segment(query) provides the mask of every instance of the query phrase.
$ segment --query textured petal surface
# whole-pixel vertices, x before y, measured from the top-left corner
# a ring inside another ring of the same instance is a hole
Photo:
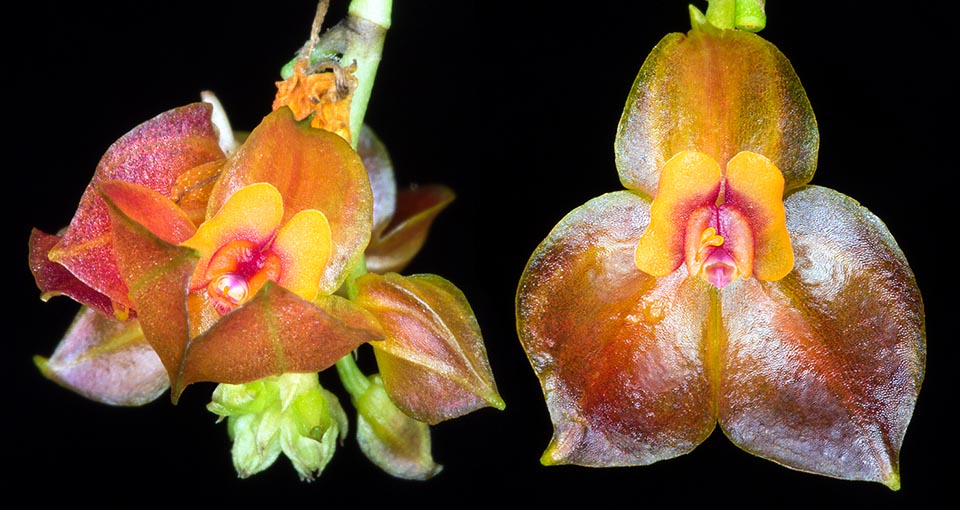
[[[373,196],[364,166],[360,157],[342,138],[330,132],[311,128],[308,124],[295,122],[289,109],[283,107],[266,116],[245,142],[228,160],[210,198],[208,217],[217,211],[231,194],[242,187],[259,182],[269,182],[281,192],[284,205],[284,222],[301,210],[314,209],[321,211],[330,223],[333,242],[333,251],[321,282],[321,293],[332,293],[342,284],[351,268],[359,261],[370,238],[372,227]]]
[[[41,292],[41,299],[45,301],[59,295],[65,295],[84,305],[92,308],[107,316],[113,316],[115,312],[111,299],[83,283],[65,267],[60,264],[50,261],[47,255],[51,249],[60,241],[60,237],[33,228],[29,241],[29,264],[36,283]]]
[[[800,470],[847,479],[880,481],[894,488],[899,487],[898,454],[923,378],[926,352],[922,301],[912,274],[899,248],[882,222],[850,198],[829,189],[807,186],[786,199],[787,221],[796,252],[796,267],[779,282],[762,282],[752,279],[738,281],[723,290],[722,311],[727,337],[720,357],[725,366],[720,385],[720,424],[730,439],[748,451]]]
[[[518,332],[531,363],[541,382],[554,427],[554,437],[541,462],[549,464],[574,464],[602,466],[647,464],[689,452],[709,436],[716,424],[716,407],[708,333],[715,330],[711,285],[697,278],[687,278],[685,265],[667,277],[654,278],[636,269],[633,250],[649,219],[649,203],[632,192],[623,191],[597,197],[567,215],[535,251],[521,279],[517,299]]]
[[[198,258],[194,250],[165,242],[128,217],[105,196],[105,202],[110,213],[111,228],[118,269],[123,282],[130,290],[130,299],[137,309],[139,322],[145,337],[162,362],[168,373],[170,381],[174,381],[179,371],[185,347],[190,336],[186,307],[188,285]],[[172,394],[174,402],[179,394]]]
[[[774,45],[753,34],[734,30],[720,31],[704,25],[685,34],[668,34],[649,54],[632,87],[620,123],[615,144],[616,162],[623,185],[651,196],[656,192],[660,169],[668,159],[684,149],[704,152],[723,165],[740,151],[752,151],[768,157],[784,174],[788,190],[810,181],[815,171],[819,137],[813,112],[801,84],[789,62]]]
[[[368,273],[357,280],[359,292],[354,301],[370,311],[384,327],[385,340],[372,343],[386,390],[398,407],[417,420],[433,424],[488,406],[502,409],[504,404],[498,393],[476,318],[462,292],[450,282],[436,275],[415,275],[406,277],[393,273],[382,275]]]
[[[402,271],[423,246],[433,221],[455,198],[454,192],[448,187],[441,185],[428,185],[413,187],[400,191],[397,196],[397,209],[390,224],[380,233],[375,234],[366,250],[366,264],[369,271],[379,273]]]
[[[172,244],[178,244],[194,235],[196,228],[187,215],[171,200],[151,189],[137,184],[114,180],[104,182],[101,186],[101,193],[108,197],[117,208],[133,221],[139,224],[161,239]]]
[[[109,148],[99,163],[93,178],[82,196],[78,209],[60,243],[50,253],[51,260],[61,263],[86,284],[125,306],[130,305],[126,290],[118,273],[111,243],[109,213],[99,194],[100,183],[110,180],[120,180],[145,186],[167,197],[175,181],[180,174],[192,168],[224,157],[219,147],[217,134],[210,119],[211,107],[204,103],[196,103],[168,111],[142,124],[119,139]]]
[[[250,302],[224,316],[204,334],[192,340],[186,348],[182,368],[175,381],[173,390],[176,397],[189,384],[202,381],[211,381],[234,384],[245,383],[268,376],[291,372],[319,372],[329,367],[363,343],[383,339],[382,330],[376,320],[362,308],[339,296],[320,296],[313,304],[272,282],[266,284]]]
[[[124,406],[139,406],[155,400],[170,386],[167,373],[157,355],[146,341],[137,320],[121,322],[83,306],[50,359],[36,357],[35,361],[44,375],[55,382],[92,400],[111,405]]]

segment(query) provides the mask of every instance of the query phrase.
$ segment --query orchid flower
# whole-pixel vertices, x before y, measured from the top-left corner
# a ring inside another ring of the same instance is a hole
[[[488,406],[502,408],[476,319],[462,291],[441,276],[397,274],[422,246],[433,218],[453,199],[451,190],[439,185],[398,194],[386,148],[369,129],[358,129],[356,108],[368,95],[389,17],[389,0],[354,2],[344,27],[334,27],[327,39],[317,36],[327,3],[321,0],[311,37],[286,79],[280,82],[272,110],[239,145],[220,104],[212,93],[203,93],[204,101],[170,110],[142,124],[114,143],[103,157],[69,226],[60,235],[34,231],[30,240],[30,265],[44,299],[65,294],[84,306],[51,358],[35,358],[45,376],[91,399],[114,405],[143,405],[170,389],[174,404],[189,384],[219,382],[208,410],[228,420],[235,468],[243,478],[267,468],[284,452],[304,480],[321,473],[348,429],[347,416],[333,393],[320,386],[317,373],[335,366],[358,412],[357,439],[368,458],[393,476],[423,480],[441,471],[431,457],[428,426]],[[381,374],[364,375],[352,358],[363,344],[372,345]],[[327,51],[326,44],[345,45],[336,54],[355,59],[349,67],[331,60],[314,61],[314,50]],[[369,273],[366,258],[380,262]]]
[[[773,44],[724,20],[718,12],[734,3],[715,1],[705,15],[691,6],[692,31],[664,36],[643,63],[623,110],[614,151],[621,182],[627,189],[596,197],[568,214],[534,251],[520,280],[517,297],[518,332],[541,384],[555,431],[541,463],[598,466],[645,465],[691,452],[719,426],[729,439],[748,452],[797,470],[844,479],[875,481],[899,489],[899,452],[924,375],[925,337],[922,299],[908,262],[883,223],[853,199],[831,189],[809,184],[816,168],[819,136],[812,108],[789,61]]]
[[[133,180],[107,179],[112,167],[102,164],[84,198],[97,206],[80,210],[44,264],[48,271],[70,271],[79,280],[88,268],[88,259],[98,260],[100,249],[115,263],[98,265],[86,280],[92,288],[122,289],[123,309],[135,314],[143,334],[167,370],[175,401],[186,386],[197,381],[243,382],[286,372],[311,372],[325,369],[364,342],[383,337],[371,315],[333,293],[345,279],[353,262],[360,259],[371,229],[372,196],[360,158],[340,137],[321,130],[299,128],[286,108],[268,115],[230,159],[220,161],[220,173],[209,193],[207,220],[197,226],[170,195],[170,188],[148,187]],[[185,170],[172,163],[154,171],[177,174],[167,180],[193,179],[196,167]],[[73,239],[78,247],[75,257],[58,267],[54,257]],[[154,118],[135,132],[148,131],[179,116],[182,109]],[[202,103],[183,108],[209,121],[211,109]],[[322,182],[338,182],[342,195],[330,194]],[[107,224],[92,242],[86,232]],[[42,278],[37,278],[45,292],[58,292]],[[149,158],[150,152],[138,147],[138,155]],[[129,135],[114,146],[127,147]],[[48,237],[37,233],[35,242]],[[244,330],[243,341],[235,339]]]

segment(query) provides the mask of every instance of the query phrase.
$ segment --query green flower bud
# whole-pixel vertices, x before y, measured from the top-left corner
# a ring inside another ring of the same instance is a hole
[[[264,470],[272,465],[282,452],[279,444],[277,431],[278,413],[269,411],[264,413],[235,415],[228,418],[228,433],[233,442],[231,450],[234,466],[240,478],[245,478]]]
[[[281,425],[280,444],[285,455],[289,458],[303,480],[309,481],[321,473],[333,456],[338,438],[343,440],[349,427],[346,414],[340,405],[336,396],[317,385],[318,391],[313,391],[296,396],[289,407],[289,413]]]
[[[361,450],[372,462],[389,474],[399,478],[421,480],[429,479],[442,471],[442,466],[434,462],[432,458],[429,426],[408,416],[398,409],[387,394],[380,376],[375,374],[369,377],[369,384],[361,394],[353,398],[354,405],[358,411],[357,430],[357,440]]]
[[[233,442],[232,453],[234,465],[240,477],[244,478],[262,471],[272,465],[282,452],[290,459],[302,480],[310,480],[319,475],[330,460],[335,450],[337,438],[343,439],[348,427],[347,418],[336,397],[321,387],[316,373],[304,374],[285,374],[239,385],[219,384],[207,409],[228,421],[228,432]]]

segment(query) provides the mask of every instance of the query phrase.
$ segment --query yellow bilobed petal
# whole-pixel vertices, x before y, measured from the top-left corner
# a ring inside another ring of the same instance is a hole
[[[676,270],[684,261],[684,234],[687,220],[692,212],[701,206],[714,204],[719,190],[721,175],[719,165],[707,155],[693,151],[684,151],[675,155],[665,164],[660,177],[658,192],[650,208],[650,224],[640,239],[635,252],[636,267],[653,276],[664,276]]]
[[[786,223],[783,201],[784,179],[778,168],[768,158],[755,153],[744,151],[733,157],[727,165],[726,174],[725,202],[740,211],[747,219],[752,227],[755,244],[754,253],[753,276],[759,279],[771,281],[781,279],[793,269],[794,256]]]
[[[315,210],[303,210],[294,215],[279,231],[271,249],[280,258],[282,271],[277,283],[310,302],[317,296],[320,281],[332,249],[332,238],[329,224],[322,212]]]
[[[256,183],[237,190],[214,216],[199,227],[195,235],[180,245],[198,250],[201,255],[191,288],[206,283],[198,280],[204,276],[211,257],[223,246],[233,240],[241,239],[259,245],[265,244],[274,234],[283,216],[283,206],[282,197],[275,187],[267,183]]]
[[[216,211],[235,190],[254,183],[268,182],[279,190],[283,198],[285,221],[301,210],[315,209],[324,213],[330,225],[333,241],[332,252],[321,283],[322,291],[332,293],[346,280],[350,270],[359,262],[370,239],[373,225],[373,196],[365,167],[360,157],[345,140],[330,132],[312,128],[304,123],[295,122],[290,108],[280,108],[265,117],[227,162],[221,175],[211,193],[208,213]]]

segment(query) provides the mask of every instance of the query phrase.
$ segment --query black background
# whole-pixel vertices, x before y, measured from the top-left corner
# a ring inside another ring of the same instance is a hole
[[[540,466],[538,460],[550,437],[551,426],[539,386],[516,336],[513,302],[517,281],[532,250],[567,212],[601,193],[622,189],[614,166],[613,138],[627,92],[646,54],[665,33],[689,30],[686,2],[495,2],[397,1],[367,119],[390,148],[400,184],[442,182],[456,190],[459,198],[438,219],[423,251],[405,273],[428,272],[446,276],[463,290],[477,314],[506,411],[484,409],[433,428],[434,456],[446,469],[429,482],[398,481],[382,473],[362,456],[350,436],[317,481],[302,484],[285,458],[252,479],[238,480],[232,466],[226,429],[204,408],[213,385],[191,386],[176,407],[165,397],[142,408],[112,408],[85,400],[42,378],[30,361],[34,354],[50,355],[78,306],[64,297],[42,304],[26,264],[27,238],[33,226],[52,233],[68,223],[97,162],[110,143],[137,124],[165,110],[197,100],[202,89],[217,92],[236,129],[251,129],[269,110],[280,68],[308,37],[314,2],[273,0],[255,6],[218,2],[134,2],[112,5],[77,2],[34,2],[7,14],[5,92],[8,117],[5,217],[8,228],[8,321],[13,324],[2,363],[6,380],[0,398],[7,489],[43,500],[64,498],[102,504],[298,502],[322,509],[339,503],[444,506],[470,504],[567,506],[622,502],[626,505],[840,506],[901,507],[954,497],[956,422],[947,416],[955,402],[956,333],[947,333],[949,294],[957,277],[955,231],[947,224],[946,205],[956,206],[957,164],[948,154],[956,146],[956,79],[947,77],[957,58],[946,2],[922,2],[909,11],[889,11],[872,4],[851,1],[824,16],[821,2],[771,1],[768,28],[761,33],[790,58],[814,106],[821,132],[820,168],[813,182],[853,196],[885,221],[910,261],[925,299],[929,344],[928,373],[901,452],[902,490],[895,493],[876,483],[841,481],[792,471],[739,450],[719,431],[689,455],[643,467],[608,469]],[[322,379],[353,413],[335,377]],[[334,0],[327,23],[340,18],[347,2]]]

